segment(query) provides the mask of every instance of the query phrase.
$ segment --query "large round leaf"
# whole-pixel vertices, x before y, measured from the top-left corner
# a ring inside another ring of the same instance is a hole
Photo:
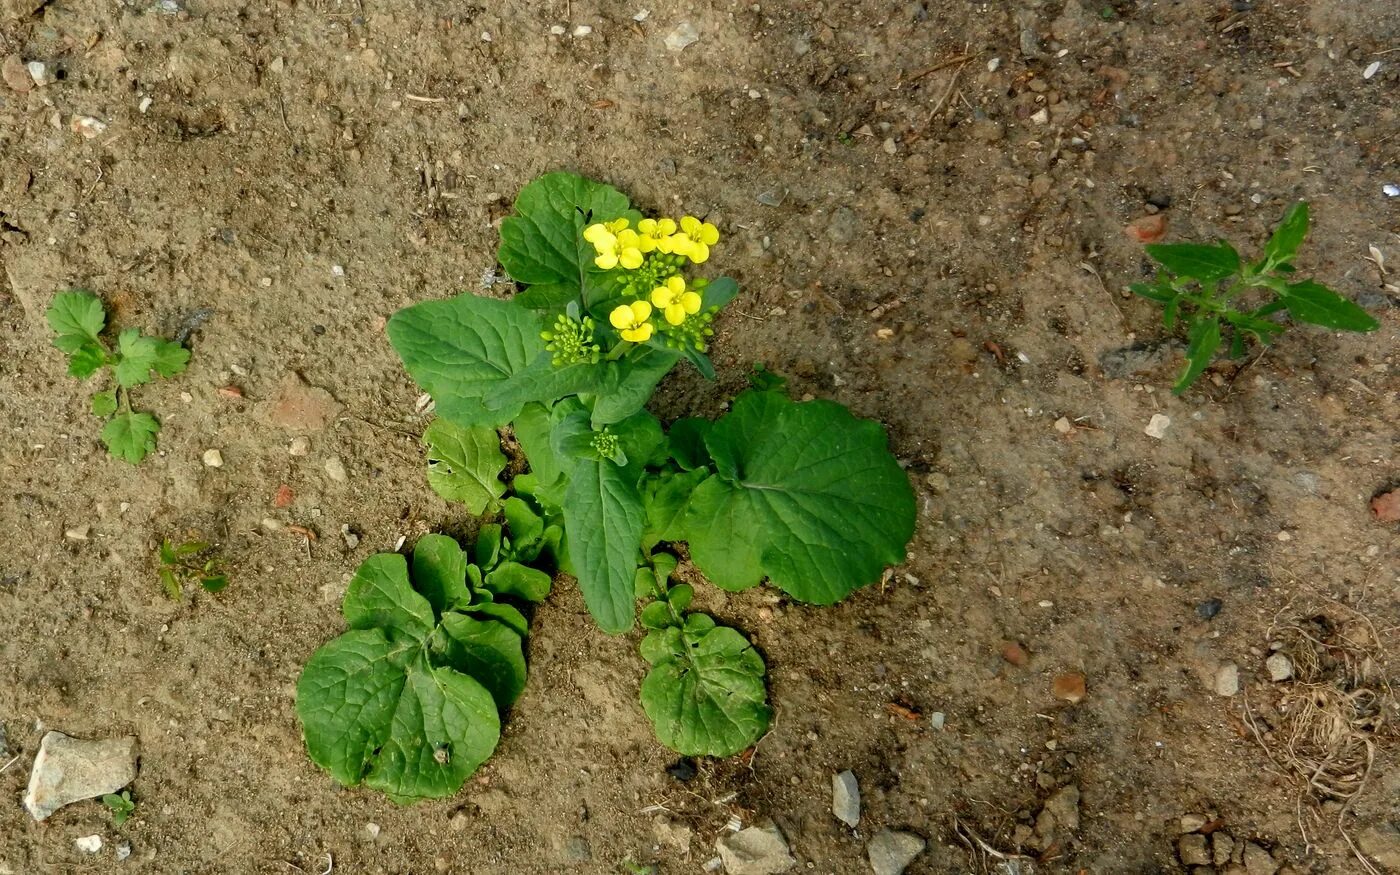
[[[878,578],[883,566],[901,563],[915,523],[915,500],[907,477],[886,447],[886,435],[879,424],[854,417],[841,405],[823,401],[796,403],[780,393],[752,391],[738,397],[731,413],[718,421],[704,438],[717,473],[699,485],[692,496],[680,533],[689,541],[693,560],[715,584],[733,591],[756,585],[765,577],[795,598],[810,603],[831,604]]]
[[[690,615],[685,632],[675,628],[654,631],[647,636],[654,646],[643,648],[643,655],[657,660],[641,686],[641,702],[659,740],[669,748],[688,756],[731,756],[754,744],[767,728],[772,712],[765,702],[764,661],[745,638],[733,628],[694,622],[705,615]]]

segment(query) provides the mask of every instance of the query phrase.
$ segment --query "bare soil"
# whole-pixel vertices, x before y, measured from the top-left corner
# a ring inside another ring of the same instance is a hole
[[[1381,193],[1400,177],[1400,6],[1389,0],[645,3],[552,2],[478,5],[437,0],[2,0],[0,53],[44,62],[53,81],[24,93],[0,84],[0,717],[13,761],[0,776],[0,872],[317,872],[484,873],[624,872],[624,861],[698,873],[730,819],[776,821],[805,873],[866,873],[865,841],[883,827],[927,837],[913,875],[1012,865],[959,840],[969,828],[1000,854],[1023,854],[1044,872],[1185,872],[1177,844],[1183,814],[1262,849],[1295,872],[1364,872],[1347,835],[1383,870],[1400,856],[1394,655],[1400,618],[1400,530],[1371,516],[1368,501],[1400,480],[1400,294],[1400,200]],[[530,681],[494,758],[455,800],[399,808],[371,791],[340,789],[303,754],[293,685],[309,653],[340,630],[339,597],[359,560],[431,530],[462,531],[471,521],[426,486],[414,388],[383,336],[386,317],[409,302],[479,289],[494,263],[495,225],[522,184],[551,169],[571,169],[615,183],[646,209],[704,213],[728,234],[712,262],[745,290],[719,324],[716,383],[678,370],[653,404],[662,417],[718,412],[756,361],[790,377],[794,392],[838,400],[884,424],[919,493],[920,523],[905,566],[835,608],[796,606],[767,589],[702,602],[753,636],[768,661],[776,725],[749,758],[700,763],[693,781],[675,779],[638,706],[638,640],[600,634],[567,584],[534,617]],[[1162,210],[1171,240],[1225,238],[1255,248],[1294,199],[1310,200],[1316,225],[1299,267],[1373,310],[1383,328],[1362,337],[1300,327],[1262,355],[1219,364],[1183,399],[1168,393],[1180,361],[1153,306],[1121,291],[1148,269],[1125,224]],[[52,293],[75,284],[102,294],[118,323],[171,333],[201,307],[215,312],[193,335],[188,373],[139,390],[139,403],[163,417],[159,454],[137,468],[105,457],[85,386],[69,377],[42,318]],[[97,802],[77,804],[36,825],[18,805],[43,726],[87,738],[134,733],[143,747],[135,816],[119,829]],[[1346,737],[1374,756],[1338,799],[1310,792],[1285,753],[1298,701],[1362,685],[1377,692],[1378,720]],[[195,532],[217,539],[234,581],[223,594],[168,601],[155,578],[154,545]],[[323,429],[278,426],[268,409],[291,372],[345,405]],[[830,775],[849,767],[861,779],[865,816],[853,832],[830,815]],[[1275,684],[1264,667],[1273,640],[1297,654],[1316,639],[1318,673]],[[1079,824],[1033,832],[1045,800],[1070,785],[1080,790]],[[1077,705],[1054,698],[1052,680],[1081,671],[1088,692]],[[700,38],[678,54],[662,40],[685,19]],[[96,832],[108,841],[96,857],[77,852],[72,840]],[[1217,694],[1218,672],[1237,664],[1240,692]],[[92,140],[70,129],[75,115],[107,124]],[[1154,413],[1172,420],[1160,440],[1143,433]],[[1366,257],[1373,245],[1387,258],[1388,281]]]

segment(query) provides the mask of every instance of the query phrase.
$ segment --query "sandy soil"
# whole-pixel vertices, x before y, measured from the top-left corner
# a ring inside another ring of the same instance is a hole
[[[1037,872],[1185,872],[1177,843],[1183,814],[1300,872],[1364,872],[1342,830],[1381,867],[1400,865],[1395,697],[1400,530],[1371,518],[1368,499],[1400,480],[1400,300],[1366,256],[1373,245],[1400,271],[1400,200],[1381,193],[1400,178],[1400,7],[1389,0],[743,3],[639,4],[330,0],[2,0],[0,53],[44,62],[53,81],[25,93],[0,85],[0,719],[14,762],[0,777],[0,872],[320,872],[332,854],[337,872],[610,873],[653,862],[661,873],[699,872],[730,819],[776,821],[805,873],[863,873],[867,838],[884,827],[915,831],[930,842],[909,873],[980,872],[998,860],[959,841],[962,823],[999,852],[1038,858]],[[607,179],[647,208],[707,213],[729,236],[713,261],[745,289],[719,327],[717,384],[678,371],[654,402],[660,416],[717,412],[756,360],[790,376],[795,392],[836,399],[885,424],[919,491],[920,523],[906,566],[834,609],[793,606],[766,589],[700,601],[753,636],[768,660],[776,724],[749,761],[704,762],[688,784],[671,776],[638,705],[636,638],[609,638],[593,628],[575,591],[562,585],[534,619],[530,682],[494,758],[455,800],[400,809],[369,791],[340,789],[305,758],[293,709],[293,684],[308,654],[341,629],[338,599],[359,560],[430,530],[461,531],[469,521],[426,486],[413,387],[382,334],[386,317],[409,302],[477,288],[494,265],[495,224],[524,182],[559,167]],[[1153,307],[1120,291],[1148,268],[1123,226],[1162,209],[1174,240],[1225,237],[1255,247],[1293,199],[1311,200],[1316,228],[1299,266],[1374,311],[1383,328],[1366,337],[1296,329],[1262,357],[1219,365],[1184,399],[1167,392],[1179,362]],[[137,468],[105,458],[83,385],[67,376],[42,319],[51,294],[73,284],[101,293],[120,323],[170,333],[200,307],[216,311],[193,336],[190,371],[139,393],[164,422],[159,454]],[[119,829],[98,803],[77,804],[36,825],[17,805],[43,726],[82,736],[138,734],[143,750],[135,816]],[[1386,725],[1346,735],[1375,753],[1364,788],[1347,801],[1310,794],[1279,753],[1308,694],[1376,689]],[[218,540],[234,581],[223,594],[168,601],[155,578],[154,545],[196,531]],[[331,393],[344,410],[321,430],[283,428],[268,411],[289,373]],[[1292,626],[1326,642],[1316,676],[1272,683],[1263,663],[1277,640],[1298,660],[1311,645]],[[861,778],[865,818],[853,832],[830,815],[830,774],[849,767]],[[1078,823],[1033,830],[1046,799],[1078,787]],[[1083,672],[1088,695],[1072,706],[1051,694],[1058,673]],[[687,19],[701,38],[677,54],[662,40]],[[76,851],[72,839],[97,832],[108,844],[95,858]],[[1223,664],[1239,666],[1239,693],[1216,693]],[[75,114],[107,123],[93,140],[69,129]],[[1155,413],[1172,419],[1161,440],[1143,434]]]

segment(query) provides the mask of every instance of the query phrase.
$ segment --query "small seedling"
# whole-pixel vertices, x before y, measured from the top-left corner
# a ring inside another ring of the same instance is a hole
[[[107,794],[101,797],[101,802],[111,811],[114,825],[120,827],[126,822],[134,811],[136,804],[132,799],[129,791],[124,790],[119,794]]]
[[[107,314],[100,299],[89,291],[74,289],[57,294],[46,314],[47,321],[56,334],[54,345],[69,356],[69,375],[85,379],[104,369],[111,369],[114,385],[92,395],[91,412],[107,421],[99,437],[111,455],[136,465],[155,449],[160,423],[151,413],[133,411],[130,400],[130,389],[151,381],[153,373],[162,377],[172,377],[184,371],[190,356],[190,352],[179,344],[143,334],[136,328],[125,329],[116,338],[115,347],[101,336],[107,325]]]
[[[226,588],[229,582],[220,559],[216,556],[208,555],[212,548],[210,544],[200,541],[190,541],[175,545],[168,539],[163,541],[159,552],[160,566],[159,576],[163,587],[170,598],[176,601],[182,600],[184,585],[197,582],[207,592],[216,593]]]
[[[1170,331],[1184,321],[1188,338],[1187,365],[1172,391],[1180,395],[1200,377],[1214,358],[1228,331],[1231,357],[1244,357],[1250,336],[1266,347],[1286,326],[1267,317],[1285,310],[1295,321],[1344,331],[1367,332],[1379,329],[1379,322],[1362,308],[1314,280],[1297,281],[1293,260],[1309,229],[1308,203],[1299,201],[1287,211],[1258,262],[1246,263],[1227,241],[1213,244],[1162,244],[1145,246],[1148,255],[1162,266],[1154,282],[1134,284],[1129,288],[1136,294],[1164,305],[1164,323]],[[1260,291],[1270,299],[1243,307],[1242,302]]]

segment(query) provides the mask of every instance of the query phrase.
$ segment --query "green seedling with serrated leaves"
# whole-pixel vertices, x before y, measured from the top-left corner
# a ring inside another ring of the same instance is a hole
[[[221,560],[216,556],[211,555],[212,545],[202,541],[191,541],[175,544],[167,539],[162,542],[159,552],[159,578],[166,593],[173,601],[180,601],[183,596],[184,586],[197,584],[208,593],[217,593],[226,588],[229,582]]]
[[[112,815],[113,824],[118,827],[122,826],[129,818],[136,808],[136,804],[133,800],[129,791],[123,790],[120,794],[112,793],[106,794],[101,797],[101,803],[108,808]]]
[[[1180,395],[1201,376],[1228,337],[1230,355],[1236,359],[1245,356],[1250,338],[1267,347],[1286,327],[1268,317],[1284,311],[1295,321],[1343,331],[1367,332],[1379,329],[1379,322],[1359,306],[1315,280],[1298,280],[1293,260],[1309,229],[1309,207],[1301,200],[1289,208],[1258,261],[1246,262],[1228,242],[1147,245],[1146,253],[1161,266],[1154,282],[1130,285],[1132,292],[1164,306],[1164,322],[1169,331],[1184,323],[1188,341],[1186,367],[1172,390]]]
[[[94,394],[91,400],[92,413],[107,421],[99,437],[112,456],[136,465],[155,449],[160,423],[153,414],[132,410],[130,389],[152,381],[152,374],[168,378],[184,372],[191,354],[181,345],[128,328],[120,332],[113,343],[102,336],[107,326],[107,314],[101,300],[88,290],[72,289],[57,294],[46,314],[47,321],[56,334],[53,344],[69,357],[69,375],[85,380],[103,370],[110,370],[113,385]]]

